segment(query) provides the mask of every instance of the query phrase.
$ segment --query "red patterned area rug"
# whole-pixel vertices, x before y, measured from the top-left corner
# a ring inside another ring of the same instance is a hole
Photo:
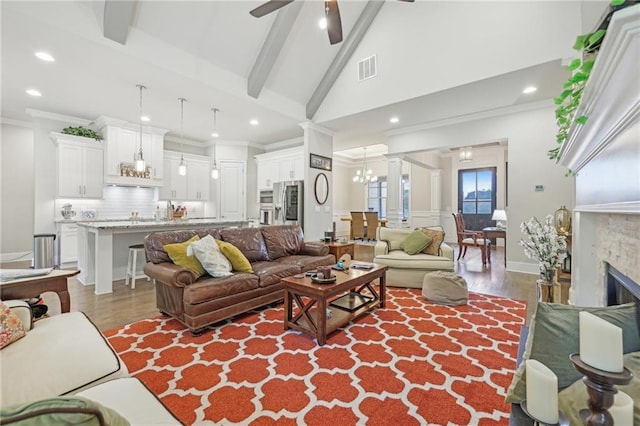
[[[301,425],[352,425],[361,424],[384,425],[479,425],[508,424],[510,406],[503,401],[515,367],[519,332],[526,314],[525,302],[472,293],[467,306],[449,307],[432,304],[422,299],[420,290],[392,288],[387,292],[387,307],[373,312],[329,336],[326,345],[318,346],[314,339],[294,331],[283,332],[283,305],[249,313],[223,323],[195,338],[175,320],[163,318],[145,320],[105,333],[133,375],[142,380],[184,424]]]

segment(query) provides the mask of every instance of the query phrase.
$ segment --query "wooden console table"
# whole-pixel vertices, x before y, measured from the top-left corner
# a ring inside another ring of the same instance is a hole
[[[333,242],[329,243],[323,243],[329,247],[329,253],[334,255],[337,261],[345,254],[349,254],[351,257],[351,259],[354,259],[354,250],[355,244],[352,242],[343,243],[337,242]]]
[[[70,312],[70,296],[68,290],[68,286],[67,279],[80,273],[80,270],[52,270],[49,274],[40,276],[30,277],[8,281],[0,282],[0,299],[6,300],[11,299],[28,299],[39,295],[45,292],[54,292],[59,296],[61,307],[61,313]]]
[[[487,227],[483,229],[483,237],[486,241],[489,238],[501,238],[505,241],[504,250],[504,263],[506,268],[506,229],[502,227],[502,229],[494,227]],[[490,247],[485,247],[487,248],[485,251],[487,258],[487,262],[490,263],[491,261],[491,254]]]

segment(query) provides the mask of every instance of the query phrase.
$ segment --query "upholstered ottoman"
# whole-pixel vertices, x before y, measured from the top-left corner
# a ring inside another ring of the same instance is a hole
[[[432,302],[437,304],[450,305],[458,305],[467,304],[468,296],[467,284],[464,278],[453,272],[445,271],[436,271],[425,274],[423,281],[422,292],[422,296]]]

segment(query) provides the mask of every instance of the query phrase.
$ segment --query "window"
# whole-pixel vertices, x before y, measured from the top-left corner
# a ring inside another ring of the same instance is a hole
[[[386,177],[379,177],[378,181],[374,182],[368,184],[368,209],[371,211],[376,211],[381,219],[387,217],[386,199],[387,197],[387,184]],[[403,216],[403,220],[407,220],[409,215],[409,196],[410,192],[409,175],[402,175],[402,185],[401,190],[403,199],[402,204]]]
[[[458,170],[458,210],[464,214],[465,223],[466,229],[479,230],[489,226],[494,226],[491,220],[492,214],[496,204],[496,167],[490,168]]]

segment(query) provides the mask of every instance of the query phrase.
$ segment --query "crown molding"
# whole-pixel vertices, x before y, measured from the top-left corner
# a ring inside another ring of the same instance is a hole
[[[4,124],[33,129],[33,123],[4,117],[0,117],[0,124]]]
[[[494,109],[460,116],[426,123],[418,125],[395,129],[383,133],[387,136],[392,136],[406,134],[451,125],[506,115],[534,110],[554,106],[553,99],[548,99],[540,101]]]
[[[306,121],[306,122],[299,123],[299,126],[303,128],[305,130],[315,130],[333,137],[336,132],[327,128],[319,125],[310,121]]]
[[[71,116],[39,110],[30,108],[26,108],[25,111],[28,115],[34,118],[40,119],[44,119],[68,123],[71,122],[79,125],[86,126],[93,124],[93,121],[77,117]]]

